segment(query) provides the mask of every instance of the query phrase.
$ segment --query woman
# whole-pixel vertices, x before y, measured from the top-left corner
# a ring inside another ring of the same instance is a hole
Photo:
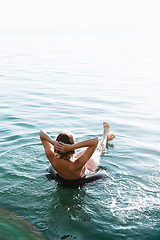
[[[57,172],[59,176],[65,179],[76,180],[84,177],[90,171],[96,169],[99,164],[101,155],[105,149],[107,141],[111,141],[115,138],[115,134],[109,134],[110,125],[106,122],[103,123],[104,132],[103,130],[103,138],[100,144],[98,146],[98,137],[76,143],[75,142],[74,138],[71,134],[62,132],[57,137],[55,141],[47,134],[41,130],[39,134],[40,134],[40,138],[44,147],[46,155],[51,164]],[[86,148],[79,152],[80,153],[75,154],[75,150],[80,148]],[[51,145],[51,143],[54,147],[54,151]]]

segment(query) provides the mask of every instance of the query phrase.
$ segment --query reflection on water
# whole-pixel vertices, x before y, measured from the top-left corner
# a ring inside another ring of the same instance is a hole
[[[54,238],[57,239],[66,239],[64,238],[71,239],[75,239],[79,238],[81,234],[81,230],[80,230],[83,225],[79,224],[80,223],[87,222],[91,221],[91,217],[86,213],[85,203],[86,205],[86,190],[84,189],[77,190],[62,188],[64,187],[59,187],[55,185],[53,185],[54,189],[50,192],[50,203],[48,207],[48,217],[49,221],[50,229],[54,229]],[[76,230],[79,225],[79,231]],[[49,184],[53,184],[50,181]],[[75,228],[74,232],[72,229]],[[76,223],[78,224],[76,227]]]
[[[69,218],[74,219],[78,219],[79,221],[83,221],[87,220],[87,215],[85,218],[85,214],[86,215],[84,210],[85,208],[85,200],[86,196],[85,189],[79,190],[80,191],[70,189],[58,188],[57,186],[56,197],[57,195],[58,205],[59,208],[63,208],[64,210],[67,214]]]

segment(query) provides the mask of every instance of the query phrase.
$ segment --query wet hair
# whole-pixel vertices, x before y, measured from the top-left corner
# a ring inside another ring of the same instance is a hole
[[[73,136],[72,135],[72,134],[64,132],[62,132],[57,136],[56,141],[60,141],[67,144],[75,144],[75,140]],[[54,152],[57,158],[59,158],[67,160],[71,159],[71,158],[75,152],[75,150],[70,151],[65,153],[63,153],[58,150],[54,149]]]

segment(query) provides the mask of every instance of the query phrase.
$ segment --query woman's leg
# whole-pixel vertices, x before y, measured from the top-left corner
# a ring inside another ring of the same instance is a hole
[[[98,145],[95,151],[89,160],[86,165],[89,170],[92,170],[96,169],[99,165],[100,161],[100,157],[101,155],[104,151],[106,147],[107,139],[107,134],[109,134],[110,125],[108,123],[104,122],[103,123],[103,137],[101,141]]]
[[[100,157],[101,155],[104,151],[106,147],[106,143],[109,141],[113,140],[115,137],[115,135],[113,134],[107,134],[109,133],[110,125],[108,123],[104,122],[103,125],[104,130],[103,131],[103,137],[101,141],[98,145],[97,148],[90,159],[89,160],[86,165],[89,168],[87,169],[93,170],[97,168],[100,162]],[[75,158],[77,158],[81,156],[85,151],[85,149],[83,149],[75,155]]]

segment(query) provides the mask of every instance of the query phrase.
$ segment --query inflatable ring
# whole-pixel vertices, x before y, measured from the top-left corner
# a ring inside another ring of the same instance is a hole
[[[79,179],[73,180],[65,179],[59,176],[57,172],[55,170],[51,164],[47,170],[46,169],[47,173],[46,176],[49,181],[51,181],[55,180],[57,182],[58,186],[77,189],[84,187],[87,183],[93,183],[98,180],[103,180],[107,178],[108,176],[108,175],[105,168],[101,166],[98,167],[95,171],[88,174],[84,177]]]

